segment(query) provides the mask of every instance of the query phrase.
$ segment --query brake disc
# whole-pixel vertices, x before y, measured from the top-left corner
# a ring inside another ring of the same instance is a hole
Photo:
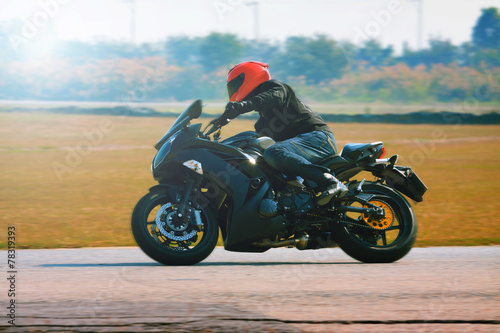
[[[177,212],[176,208],[169,202],[163,205],[158,211],[156,215],[155,221],[158,228],[161,233],[166,237],[172,240],[177,241],[183,241],[188,240],[192,238],[197,234],[197,230],[192,230],[188,232],[191,228],[190,225],[189,220],[180,220],[180,218],[176,216]]]

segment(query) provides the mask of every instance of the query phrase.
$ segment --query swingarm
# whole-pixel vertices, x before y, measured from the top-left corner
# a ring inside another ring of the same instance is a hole
[[[373,218],[378,219],[385,217],[385,213],[384,209],[373,204],[361,198],[357,197],[353,197],[352,199],[357,202],[361,203],[364,207],[344,206],[343,205],[335,207],[336,212],[353,212],[362,214],[371,215]]]
[[[361,203],[363,205],[362,207],[346,206],[342,205],[334,207],[337,212],[352,212],[364,214],[369,215],[377,219],[385,217],[385,212],[383,208],[377,206],[368,201],[375,195],[361,193],[363,185],[365,181],[364,178],[352,191],[349,196],[349,193],[345,196],[353,201]]]

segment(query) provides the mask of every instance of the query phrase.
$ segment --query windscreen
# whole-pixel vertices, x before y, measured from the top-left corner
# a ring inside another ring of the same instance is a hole
[[[190,120],[198,118],[201,114],[202,110],[202,100],[197,100],[182,112],[170,128],[163,137],[159,140],[155,146],[158,151],[165,142],[166,142],[169,137],[180,129],[187,124]]]

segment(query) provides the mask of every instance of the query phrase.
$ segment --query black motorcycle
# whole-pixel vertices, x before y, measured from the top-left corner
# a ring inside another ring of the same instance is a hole
[[[383,159],[386,152],[382,142],[346,144],[340,153],[324,159],[320,164],[332,170],[337,178],[350,188],[346,195],[323,206],[318,206],[315,201],[315,184],[299,177],[292,177],[270,167],[263,158],[263,151],[275,142],[250,130],[220,141],[221,128],[229,121],[213,121],[202,130],[202,124],[190,124],[191,120],[200,117],[202,110],[201,100],[197,100],[184,111],[155,146],[157,152],[152,163],[152,174],[158,183],[137,203],[132,216],[132,232],[139,247],[154,260],[167,265],[191,265],[204,260],[214,249],[221,234],[225,250],[244,252],[263,252],[276,247],[295,247],[300,250],[325,248],[338,246],[350,256],[360,261],[370,263],[386,263],[398,260],[408,253],[416,240],[417,224],[415,214],[404,195],[419,203],[427,188],[410,168],[395,165],[398,155]],[[374,181],[356,180],[352,178],[362,171],[368,171],[376,177]]]

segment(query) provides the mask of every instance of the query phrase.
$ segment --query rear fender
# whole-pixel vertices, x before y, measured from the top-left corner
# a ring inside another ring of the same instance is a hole
[[[423,196],[427,190],[426,186],[417,175],[410,167],[393,165],[395,166],[387,166],[381,169],[371,172],[376,176],[384,179],[389,187],[393,188],[417,202],[421,202],[423,200]]]

